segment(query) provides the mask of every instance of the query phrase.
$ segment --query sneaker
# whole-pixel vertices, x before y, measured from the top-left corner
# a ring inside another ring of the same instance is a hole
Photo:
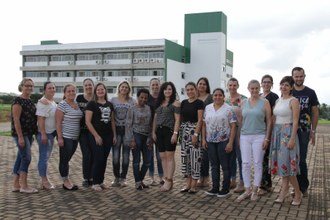
[[[152,186],[158,186],[159,184],[154,180],[149,184]]]
[[[116,178],[112,181],[112,185],[111,183],[112,187],[119,187],[121,185],[119,179],[120,178]]]
[[[101,186],[100,187],[104,190],[109,189],[109,186],[103,183],[99,185]]]
[[[126,178],[121,178],[120,181],[120,186],[122,187],[126,187],[127,185],[127,183]]]
[[[143,186],[142,186],[141,182],[136,182],[136,189],[139,190],[143,190]]]
[[[222,189],[217,195],[217,197],[221,198],[225,198],[226,197],[230,194],[229,191],[230,190],[224,190]]]
[[[98,184],[96,184],[92,186],[92,189],[95,191],[102,191],[102,187]]]
[[[251,195],[250,200],[252,201],[256,201],[260,198],[257,193],[258,192],[252,192]]]
[[[90,184],[89,180],[86,179],[82,181],[82,186],[85,187],[89,187],[90,185]]]
[[[219,192],[219,191],[215,189],[212,189],[204,193],[208,194],[206,195],[214,196],[218,194]]]
[[[144,184],[142,180],[141,185],[143,188],[149,188],[149,185]]]

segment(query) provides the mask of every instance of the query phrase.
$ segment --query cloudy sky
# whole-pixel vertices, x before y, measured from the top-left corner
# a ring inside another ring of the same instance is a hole
[[[0,1],[0,22],[2,31],[0,45],[2,51],[0,55],[2,74],[2,82],[0,88],[0,92],[17,92],[17,86],[21,78],[21,73],[19,68],[22,64],[20,53],[22,45],[37,45],[42,40],[57,40],[62,43],[72,43],[165,38],[183,44],[184,26],[184,14],[191,13],[223,11],[227,16],[227,37],[228,49],[234,52],[234,75],[240,82],[240,93],[247,94],[247,84],[250,79],[260,79],[265,74],[271,74],[275,81],[273,91],[279,93],[279,81],[285,75],[290,75],[293,66],[300,66],[304,68],[307,76],[305,84],[315,90],[321,103],[330,104],[330,89],[326,89],[330,82],[330,1],[324,0],[279,0],[275,1],[253,0],[248,1],[242,0],[143,0],[136,1],[132,0],[97,0],[89,1],[59,0],[55,1],[37,0],[22,1],[18,0]]]

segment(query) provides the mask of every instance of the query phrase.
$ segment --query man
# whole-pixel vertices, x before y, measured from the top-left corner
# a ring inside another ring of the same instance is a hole
[[[309,141],[313,145],[315,145],[315,136],[319,113],[318,105],[319,105],[318,99],[315,91],[304,85],[305,76],[305,72],[303,68],[299,67],[292,68],[292,76],[294,80],[294,85],[293,96],[297,98],[300,104],[300,117],[299,122],[300,126],[298,130],[298,135],[300,147],[300,161],[299,165],[300,169],[300,173],[297,177],[299,184],[300,189],[304,196],[304,197],[308,196],[307,191],[309,185],[307,165],[306,160]]]

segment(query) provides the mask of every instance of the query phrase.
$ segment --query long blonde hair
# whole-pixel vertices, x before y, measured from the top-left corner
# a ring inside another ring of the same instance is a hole
[[[132,94],[132,88],[129,82],[130,81],[124,80],[122,81],[118,84],[116,94],[118,98],[119,94],[119,90],[121,85],[125,83],[128,85],[129,91],[126,98],[127,100],[131,98]]]

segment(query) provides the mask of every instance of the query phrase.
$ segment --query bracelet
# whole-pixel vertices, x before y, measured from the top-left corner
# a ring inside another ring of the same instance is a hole
[[[315,130],[311,130],[312,133],[315,133]]]
[[[193,135],[197,137],[199,136],[197,135],[199,135],[196,131]]]
[[[270,142],[270,140],[268,139],[264,139],[264,141]]]
[[[176,131],[172,132],[177,135],[179,133]]]

